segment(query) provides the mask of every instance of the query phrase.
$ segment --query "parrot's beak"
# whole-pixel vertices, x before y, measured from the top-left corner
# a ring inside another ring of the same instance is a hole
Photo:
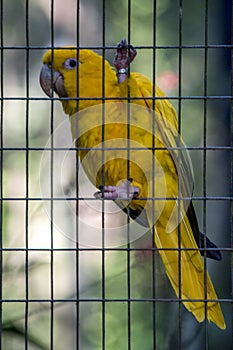
[[[47,96],[52,97],[53,91],[60,97],[68,97],[66,91],[64,87],[64,79],[61,73],[55,70],[50,68],[47,64],[43,64],[40,74],[40,83],[41,87]]]

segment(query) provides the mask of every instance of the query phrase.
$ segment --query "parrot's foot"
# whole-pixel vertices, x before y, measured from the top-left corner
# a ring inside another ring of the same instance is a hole
[[[99,191],[93,194],[98,199],[104,198],[105,199],[129,199],[129,200],[137,198],[139,194],[139,188],[131,185],[132,179],[130,179],[121,183],[120,185],[116,186],[100,186],[100,191]]]
[[[126,40],[125,38],[120,41],[117,47],[117,52],[114,61],[114,65],[117,69],[117,73],[118,83],[123,83],[126,78],[128,74],[128,67],[129,63],[131,63],[135,57],[137,53],[135,48],[131,45],[128,45]]]

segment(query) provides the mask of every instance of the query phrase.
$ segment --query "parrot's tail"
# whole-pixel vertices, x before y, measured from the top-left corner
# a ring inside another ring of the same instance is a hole
[[[188,310],[193,313],[196,319],[200,322],[204,321],[205,317],[210,321],[214,322],[220,329],[225,329],[226,327],[223,315],[211,280],[208,273],[204,268],[204,263],[195,241],[193,237],[191,228],[186,215],[180,225],[180,244],[178,241],[177,229],[171,232],[166,232],[161,222],[157,222],[156,226],[155,239],[156,246],[161,249],[159,251],[169,279],[174,289],[177,296],[182,299],[183,303]]]

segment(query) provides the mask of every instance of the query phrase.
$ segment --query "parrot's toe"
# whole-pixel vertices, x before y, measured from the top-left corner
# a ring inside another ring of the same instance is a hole
[[[117,47],[117,52],[114,61],[114,66],[116,67],[117,71],[118,83],[123,83],[128,74],[128,66],[130,62],[132,62],[135,57],[137,53],[136,49],[131,45],[127,44],[127,42],[125,38],[120,41]]]
[[[139,188],[131,185],[132,179],[130,179],[121,183],[120,185],[116,186],[102,186],[100,187],[100,191],[95,192],[94,195],[97,199],[126,199],[131,200],[137,198],[139,194]]]

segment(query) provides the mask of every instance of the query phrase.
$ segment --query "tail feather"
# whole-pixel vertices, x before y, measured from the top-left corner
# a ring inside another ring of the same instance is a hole
[[[225,329],[226,327],[223,315],[212,283],[208,273],[204,268],[204,263],[194,238],[193,237],[191,228],[187,216],[184,216],[183,220],[180,224],[180,245],[178,242],[178,238],[177,229],[168,233],[165,228],[167,222],[165,219],[163,214],[163,221],[159,220],[156,224],[155,231],[155,243],[158,248],[167,248],[159,250],[168,277],[172,285],[177,296],[184,300],[183,303],[188,310],[193,313],[196,319],[200,322],[204,321],[206,315],[208,320],[214,322],[220,329]],[[180,247],[180,250],[176,248]]]

